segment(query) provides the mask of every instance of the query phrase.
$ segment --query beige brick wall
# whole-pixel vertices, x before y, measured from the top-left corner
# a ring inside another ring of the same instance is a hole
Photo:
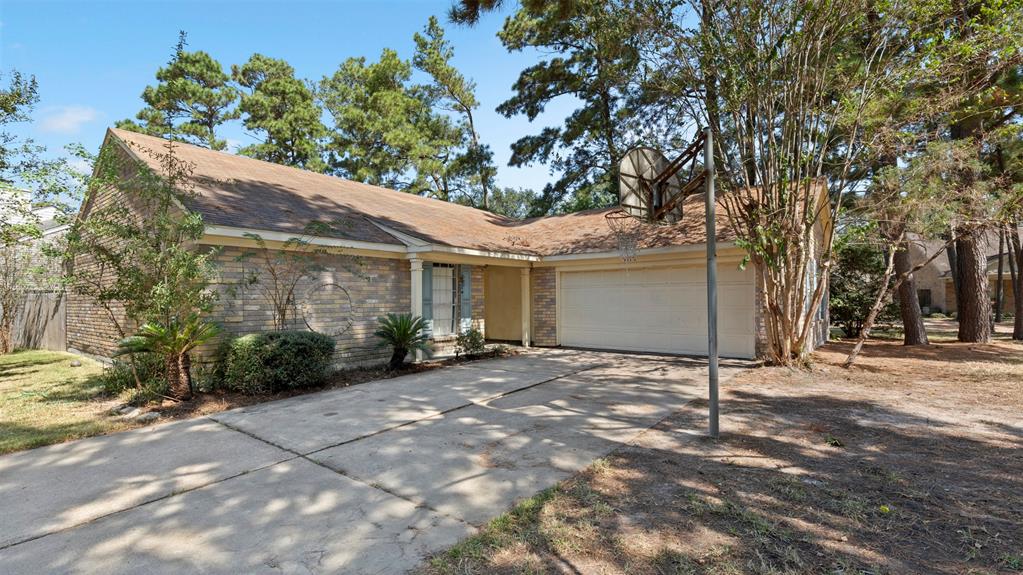
[[[486,335],[485,326],[485,309],[484,286],[484,266],[473,266],[471,270],[471,294],[472,322],[474,326]]]
[[[79,294],[74,288],[67,290],[67,344],[70,351],[82,353],[99,358],[110,358],[116,349],[116,344],[123,335],[118,326],[127,336],[137,327],[126,318],[123,306],[116,302],[101,304],[91,297]],[[80,256],[71,264],[76,271],[76,275],[83,279],[83,283],[93,286],[109,286],[114,280],[113,272],[87,256]],[[127,195],[116,189],[106,188],[96,191],[89,199],[83,216],[120,206],[129,205]]]
[[[552,268],[533,268],[530,275],[531,295],[531,335],[533,344],[539,346],[557,346],[556,281],[556,270]]]
[[[337,342],[336,362],[341,366],[375,363],[389,359],[389,350],[377,346],[378,340],[373,334],[377,327],[377,318],[388,313],[407,313],[410,308],[410,271],[408,261],[378,258],[355,258],[341,254],[318,256],[318,263],[323,269],[300,281],[295,290],[295,304],[290,311],[291,318],[286,327],[293,329],[312,329],[334,336]],[[229,332],[237,335],[274,330],[273,307],[263,288],[270,280],[268,272],[257,257],[238,259],[247,250],[232,247],[223,249],[216,258],[221,274],[217,288],[221,295],[211,317]],[[247,285],[245,279],[255,273],[259,278],[259,284]]]

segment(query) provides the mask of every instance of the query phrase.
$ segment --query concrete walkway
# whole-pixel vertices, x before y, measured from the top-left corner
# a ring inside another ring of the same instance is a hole
[[[648,428],[690,399],[705,396],[705,366],[702,360],[562,350],[549,350],[508,358],[484,361],[242,408],[207,417],[72,442],[0,457],[0,569],[5,573],[404,573],[427,556],[450,546],[517,501],[564,479]],[[741,364],[722,369],[722,381],[734,374]]]

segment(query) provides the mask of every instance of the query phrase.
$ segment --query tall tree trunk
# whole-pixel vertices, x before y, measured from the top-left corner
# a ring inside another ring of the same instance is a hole
[[[929,343],[921,312],[915,279],[915,275],[911,272],[912,268],[910,244],[906,239],[896,245],[896,251],[894,255],[894,269],[896,276],[905,278],[898,287],[898,298],[900,313],[904,328],[904,345],[928,345]]]
[[[953,293],[958,303],[960,295],[960,288],[957,257],[955,243],[953,240],[952,242],[948,243],[945,249],[950,271],[949,271],[953,286]]]
[[[999,239],[997,277],[995,292],[995,301],[994,320],[996,324],[1002,322],[1002,312],[1004,296],[1003,291],[1005,238],[1005,228],[999,229]]]
[[[957,268],[960,287],[957,301],[958,311],[957,317],[959,326],[958,337],[959,342],[986,343],[991,340],[991,326],[990,322],[991,306],[987,274],[986,252],[982,240],[976,232],[968,232],[957,237],[956,242]]]
[[[1012,339],[1017,340],[1023,340],[1023,247],[1019,233],[1019,224],[1013,221],[1012,226],[1008,231],[1009,259],[1011,280],[1014,298],[1014,325]]]

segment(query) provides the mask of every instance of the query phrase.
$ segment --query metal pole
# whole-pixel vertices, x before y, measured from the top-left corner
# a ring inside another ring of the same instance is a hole
[[[705,142],[704,159],[706,174],[706,193],[705,197],[706,211],[707,278],[708,330],[708,347],[709,407],[709,436],[718,439],[719,433],[718,378],[717,302],[716,231],[716,214],[715,177],[712,130],[709,126],[705,131]]]

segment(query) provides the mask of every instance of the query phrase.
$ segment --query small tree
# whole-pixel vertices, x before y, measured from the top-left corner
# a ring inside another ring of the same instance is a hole
[[[884,252],[874,239],[876,232],[874,224],[853,224],[844,228],[836,238],[835,251],[835,268],[832,273],[829,300],[830,320],[841,327],[846,337],[853,338],[860,336],[869,311],[882,284],[885,279],[886,258]],[[883,320],[893,320],[897,314],[894,303],[889,300],[878,317]]]
[[[392,348],[392,355],[387,367],[392,370],[398,369],[404,364],[406,356],[411,352],[418,351],[429,352],[429,337],[426,333],[423,318],[409,314],[392,314],[378,318],[379,327],[374,334],[381,339],[379,346]]]
[[[279,331],[292,329],[297,313],[297,303],[296,290],[302,281],[325,269],[321,257],[331,255],[344,255],[341,248],[318,245],[313,242],[313,237],[332,237],[344,225],[343,221],[330,224],[322,222],[311,222],[305,226],[303,235],[290,238],[283,243],[271,244],[258,234],[246,232],[245,236],[257,243],[257,249],[244,252],[236,260],[242,262],[255,262],[257,267],[246,270],[242,285],[255,287],[260,296],[271,306],[274,330]],[[342,264],[352,273],[359,275],[359,260],[353,257],[343,258]]]
[[[197,241],[203,236],[204,227],[201,216],[184,208],[194,195],[191,180],[192,166],[176,157],[174,142],[168,142],[159,150],[133,146],[129,153],[115,143],[101,149],[83,210],[68,233],[67,250],[70,263],[65,282],[70,290],[91,300],[104,309],[119,335],[124,339],[135,326],[147,324],[169,330],[207,312],[217,297],[209,288],[215,272],[212,262],[216,249],[199,247]],[[160,347],[168,362],[178,357],[171,347]]]

